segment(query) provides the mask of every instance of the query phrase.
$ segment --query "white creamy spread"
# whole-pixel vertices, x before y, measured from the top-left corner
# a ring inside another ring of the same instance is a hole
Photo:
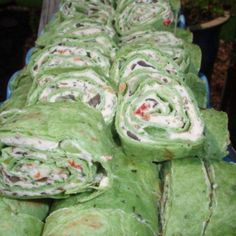
[[[201,138],[203,134],[204,128],[203,122],[202,121],[199,116],[193,103],[192,102],[190,97],[186,89],[183,87],[179,85],[176,85],[175,88],[179,93],[182,97],[186,99],[188,103],[186,105],[186,111],[189,117],[189,118],[191,125],[188,131],[180,133],[171,133],[170,138],[173,139],[179,139],[177,138],[188,140],[195,141]]]
[[[171,140],[178,139],[193,141],[196,141],[203,137],[204,126],[195,106],[185,87],[180,85],[173,81],[173,85],[166,87],[165,84],[148,84],[144,84],[139,91],[135,93],[135,98],[130,97],[127,92],[124,98],[125,101],[129,100],[129,106],[125,106],[125,103],[122,104],[122,109],[124,113],[124,119],[120,118],[119,125],[126,136],[132,136],[135,140],[135,136],[142,142],[155,143],[155,137],[151,137],[144,129],[150,127],[163,128]],[[190,124],[186,126],[186,122]]]
[[[100,182],[99,188],[100,186],[100,188],[104,188],[108,186],[109,184],[109,178],[107,177],[103,177],[101,181]]]
[[[28,137],[20,135],[16,135],[14,136],[10,136],[0,137],[0,141],[8,145],[14,146],[23,145],[21,146],[31,147],[35,148],[39,150],[52,150],[58,148],[58,142],[51,141],[38,138],[34,137]]]
[[[45,88],[41,93],[38,100],[44,101],[55,102],[59,99],[71,95],[76,98],[79,97],[83,102],[87,103],[94,97],[99,94],[101,99],[100,104],[97,105],[96,108],[101,111],[105,121],[111,120],[115,112],[116,102],[117,104],[117,99],[114,90],[99,78],[97,74],[90,72],[92,71],[88,71],[83,73],[72,73],[65,75],[72,79],[58,80],[56,79],[55,83],[53,87],[50,86]],[[60,78],[60,74],[58,77]]]

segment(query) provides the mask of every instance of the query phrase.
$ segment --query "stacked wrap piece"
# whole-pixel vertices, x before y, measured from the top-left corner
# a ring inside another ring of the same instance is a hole
[[[114,17],[114,9],[110,4],[109,2],[97,0],[92,0],[88,1],[84,0],[66,0],[61,2],[60,12],[62,17],[65,19],[75,17],[79,18],[83,18],[86,16],[91,19],[95,19],[97,22],[101,22],[103,24],[111,23]]]
[[[169,1],[161,0],[158,1],[154,0],[138,0],[134,1],[130,0],[121,0],[117,2],[117,7],[116,14],[117,12],[116,21],[116,29],[118,33],[122,35],[126,35],[141,29],[147,29],[152,28],[160,30],[162,28],[170,26],[174,21],[174,14],[172,10],[171,5]]]
[[[99,235],[104,236],[123,235],[150,236],[161,235],[165,236],[182,235],[216,236],[225,235],[233,236],[235,231],[235,188],[236,166],[220,161],[227,153],[226,148],[229,141],[227,127],[227,118],[225,114],[212,109],[206,110],[206,98],[205,85],[197,76],[200,67],[201,53],[198,47],[192,44],[192,36],[189,32],[175,28],[180,2],[176,0],[167,1],[163,0],[62,0],[58,11],[37,40],[29,65],[19,73],[15,81],[11,81],[12,97],[1,106],[0,121],[0,186],[1,200],[0,235],[13,236],[56,236]],[[49,201],[41,198],[52,198]],[[49,213],[49,202],[52,203]]]
[[[27,103],[32,105],[38,102],[46,103],[51,102],[63,101],[68,100],[72,102],[79,100],[90,106],[95,108],[99,110],[102,114],[106,123],[111,124],[113,120],[115,113],[115,109],[117,101],[115,92],[108,80],[102,75],[98,73],[91,69],[85,69],[83,70],[70,72],[66,72],[58,74],[56,72],[38,77],[31,90],[29,94]]]
[[[97,14],[103,17],[103,13],[95,11],[103,8],[103,5],[111,9],[113,7],[99,1],[64,1],[61,6],[56,18],[51,22],[42,35],[36,42],[37,47],[35,49],[28,67],[30,74],[34,79],[32,87],[28,95],[27,105],[31,105],[39,103],[53,103],[63,101],[75,103],[80,101],[89,106],[99,110],[102,114],[107,125],[111,126],[114,119],[117,102],[115,87],[115,83],[109,78],[110,69],[117,47],[115,41],[115,32],[111,25],[111,20],[101,21]],[[112,19],[112,15],[108,14],[104,8],[105,17]],[[68,11],[72,14],[67,15]],[[60,21],[63,17],[64,21]]]
[[[161,177],[163,181],[163,192],[162,199],[160,202],[161,221],[162,235],[203,235],[210,236],[223,234],[233,236],[236,228],[234,222],[236,202],[235,198],[236,194],[235,184],[236,168],[235,164],[226,163],[222,161],[209,161],[197,159],[186,159],[184,160],[178,160],[166,163],[161,165]]]
[[[112,68],[111,73],[119,85],[119,99],[116,118],[116,128],[121,140],[126,153],[140,159],[145,160],[160,161],[191,156],[200,156],[204,151],[205,133],[204,135],[205,125],[200,114],[198,106],[201,106],[201,99],[195,100],[202,91],[195,91],[191,89],[195,85],[200,85],[197,81],[196,76],[184,74],[184,69],[172,59],[169,54],[158,49],[157,45],[162,45],[163,40],[161,36],[158,44],[135,42],[123,47],[118,53]],[[147,35],[143,34],[143,42]],[[173,36],[176,41],[181,41]],[[171,36],[171,33],[165,33]]]
[[[68,235],[74,236],[78,235],[139,235],[152,236],[157,235],[158,230],[157,219],[157,207],[156,202],[160,197],[159,183],[157,177],[157,169],[155,165],[151,166],[147,163],[135,163],[131,161],[118,150],[116,150],[116,154],[112,163],[113,181],[109,188],[105,193],[90,201],[83,201],[80,195],[74,196],[64,200],[57,200],[52,206],[52,212],[47,219],[44,231],[43,236]]]
[[[46,217],[48,213],[49,209],[49,203],[40,201],[26,201],[16,200],[0,197],[0,208],[1,212],[0,223],[0,235],[9,236],[17,235],[20,236],[40,236],[42,233],[44,224],[43,221]]]
[[[111,144],[107,134],[105,125],[100,114],[96,114],[96,110],[91,109],[82,104],[59,103],[55,104],[48,104],[31,106],[17,111],[2,112],[1,117],[0,140],[2,145],[1,152],[0,168],[1,176],[1,193],[7,196],[22,198],[61,198],[66,197],[70,194],[96,189],[96,192],[103,191],[109,179],[109,166],[108,161],[111,154]]]
[[[186,157],[190,155],[201,155],[203,150],[204,136],[204,124],[202,120],[196,103],[189,89],[179,81],[173,79],[163,71],[159,70],[158,73],[135,73],[126,83],[127,87],[121,96],[120,96],[116,119],[116,127],[123,143],[126,152],[143,160],[160,161]]]

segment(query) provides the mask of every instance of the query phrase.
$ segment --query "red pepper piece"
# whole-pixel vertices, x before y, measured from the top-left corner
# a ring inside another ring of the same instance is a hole
[[[151,107],[149,106],[151,105],[144,103],[134,112],[135,115],[139,115],[143,116],[145,110],[146,110]]]
[[[167,26],[171,24],[171,20],[168,18],[164,20],[163,23],[166,27]]]
[[[146,111],[150,108],[150,104],[144,103],[133,113],[136,115],[138,115],[142,117],[143,119],[148,121],[149,119],[150,121],[150,116]]]
[[[82,167],[73,160],[72,160],[68,161],[68,162],[70,166],[82,171]]]

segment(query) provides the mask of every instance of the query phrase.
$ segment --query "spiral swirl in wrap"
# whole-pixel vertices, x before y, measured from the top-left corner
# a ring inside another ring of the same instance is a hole
[[[2,195],[18,198],[63,198],[76,193],[90,191],[94,189],[101,191],[106,187],[109,181],[109,165],[108,161],[112,158],[110,154],[111,142],[102,118],[95,110],[77,102],[77,103],[52,103],[34,105],[21,110],[4,112],[1,115],[0,141],[1,145],[0,176],[0,191]]]
[[[53,45],[51,45],[40,51],[34,54],[30,63],[29,66],[32,77],[34,77],[40,73],[44,73],[46,71],[51,71],[61,69],[70,71],[76,68],[80,69],[92,67],[98,70],[103,72],[103,74],[108,75],[110,70],[110,62],[108,57],[104,53],[102,49],[98,46],[85,43],[86,44],[79,44],[79,45],[71,43],[60,43]]]
[[[117,102],[116,94],[110,83],[108,79],[101,75],[90,69],[86,69],[88,70],[83,70],[65,73],[56,74],[46,74],[39,77],[35,79],[35,84],[32,86],[30,94],[28,96],[28,104],[32,105],[39,102],[48,102],[69,101],[75,101],[79,100],[88,105],[95,108],[101,112],[103,116],[106,123],[111,124],[115,115],[116,108]]]
[[[119,34],[123,35],[127,35],[133,32],[143,30],[154,28],[161,29],[171,25],[174,19],[174,15],[169,2],[163,0],[159,1],[147,0],[137,0],[135,1],[121,1],[118,3],[117,10],[118,12],[116,18],[116,29]]]
[[[93,19],[105,25],[105,24],[109,24],[111,23],[114,16],[114,11],[113,7],[100,1],[94,0],[87,1],[85,0],[67,0],[62,3],[62,4],[59,11],[64,19],[75,17],[78,18],[90,17],[88,18]]]
[[[124,47],[117,52],[116,59],[113,64],[111,70],[111,76],[118,85],[121,81],[126,80],[133,73],[140,70],[152,73],[160,70],[164,70],[171,75],[175,75],[182,72],[181,67],[177,64],[167,55],[165,55],[155,46],[147,43],[146,45],[142,44],[127,45],[127,47]]]
[[[126,82],[120,84],[120,89],[121,95],[119,96],[118,109],[116,119],[116,127],[124,147],[127,153],[135,155],[143,160],[150,159],[154,161],[160,161],[175,158],[182,158],[187,156],[191,153],[196,155],[202,151],[204,138],[204,125],[195,101],[190,91],[182,82],[173,79],[163,71],[153,73],[147,72],[133,74]]]
[[[191,42],[188,43],[184,40],[188,40],[189,35],[185,34],[181,35],[183,32],[179,31],[176,36],[174,33],[166,31],[139,31],[141,32],[136,32],[127,36],[122,37],[122,47],[128,44],[131,45],[139,43],[144,45],[148,43],[151,44],[160,50],[163,55],[166,55],[173,59],[180,67],[181,71],[186,72],[192,71],[197,74],[200,69],[201,61],[201,51],[199,47],[195,45],[191,44]]]
[[[152,236],[157,235],[158,231],[157,207],[156,203],[160,196],[160,190],[158,187],[160,183],[157,177],[157,170],[156,165],[143,162],[133,162],[129,157],[124,155],[117,148],[112,165],[113,179],[112,184],[108,190],[96,198],[89,201],[81,201],[81,195],[76,195],[69,198],[54,202],[51,208],[52,213],[47,219],[43,236],[47,236],[55,233],[59,236],[65,235],[58,232],[68,232],[74,236],[82,234],[87,235],[133,235]],[[74,224],[70,227],[72,220]],[[98,227],[91,227],[95,224]]]

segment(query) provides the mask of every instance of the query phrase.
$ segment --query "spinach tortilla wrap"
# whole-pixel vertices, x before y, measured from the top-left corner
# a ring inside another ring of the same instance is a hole
[[[210,159],[222,160],[228,153],[227,148],[230,143],[228,127],[228,119],[227,114],[221,111],[217,111],[213,109],[207,109],[201,111],[201,115],[204,121],[205,125],[205,133],[206,137],[205,148],[206,157]]]
[[[236,192],[235,184],[236,172],[236,164],[228,163],[220,161],[210,161],[208,164],[209,177],[211,181],[212,189],[212,214],[210,215],[209,222],[205,222],[205,235],[208,236],[232,235],[234,235],[236,231],[235,221],[236,213],[236,198],[235,200]]]
[[[85,202],[81,201],[80,195],[76,195],[64,200],[60,200],[54,201],[51,214],[47,219],[43,236],[51,236],[55,235],[59,232],[61,232],[60,236],[65,235],[69,232],[73,235],[146,235],[157,235],[157,201],[160,197],[159,182],[157,176],[157,170],[156,165],[152,164],[136,162],[131,161],[128,156],[125,156],[118,150],[112,163],[113,181],[108,190],[96,198]]]
[[[235,188],[236,165],[220,161],[208,161],[197,159],[186,159],[182,160],[177,160],[162,165],[162,175],[164,188],[161,203],[161,216],[162,230],[161,234],[166,236],[175,235],[192,235],[219,236],[223,234],[226,235],[234,235],[236,229],[235,222],[236,203],[235,198],[236,189]]]
[[[114,10],[112,6],[108,4],[103,3],[102,1],[92,0],[89,1],[85,0],[67,0],[62,3],[59,11],[63,19],[66,19],[74,17],[78,18],[82,18],[87,17],[95,20],[98,22],[100,22],[105,25],[106,24],[111,24],[111,23],[114,18]]]
[[[106,34],[103,33],[99,34],[93,35],[86,37],[76,38],[70,35],[66,35],[63,37],[56,35],[51,35],[48,37],[44,37],[45,42],[44,43],[40,42],[41,44],[42,45],[37,45],[36,49],[41,51],[42,47],[44,47],[50,44],[61,44],[61,45],[69,43],[70,44],[78,45],[78,43],[86,44],[87,45],[91,45],[93,48],[95,45],[100,48],[100,52],[101,50],[105,55],[113,60],[114,60],[117,47],[116,43],[109,37]]]
[[[120,94],[118,100],[118,105],[116,119],[116,129],[120,137],[125,152],[132,157],[147,161],[158,161],[169,160],[175,158],[181,158],[190,156],[199,155],[204,151],[204,144],[205,140],[204,129],[205,126],[200,114],[197,104],[191,91],[183,82],[173,79],[164,71],[159,71],[159,73],[136,73],[129,77],[126,83],[120,85]]]
[[[146,71],[149,72],[153,72],[161,70],[165,70],[169,74],[173,75],[177,75],[178,73],[182,73],[181,67],[177,64],[167,55],[163,55],[163,53],[153,45],[148,44],[144,45],[138,43],[131,46],[127,45],[127,46],[121,48],[117,53],[116,58],[112,66],[110,74],[112,79],[118,84],[125,79],[131,74],[138,70]]]
[[[150,29],[154,28],[159,30],[169,26],[173,23],[174,19],[174,14],[171,8],[169,1],[163,1],[165,0],[157,1],[143,0],[131,1],[127,1],[123,0],[118,2],[117,9],[116,22],[115,26],[117,31],[120,35],[127,35],[131,33],[145,29]]]
[[[159,41],[157,36],[156,40],[160,42],[159,48],[156,43],[148,43],[152,41],[144,43],[140,43],[144,39],[139,40],[139,33],[137,33],[137,42],[133,44],[128,43],[120,49],[117,53],[116,58],[112,66],[110,73],[110,77],[118,84],[128,81],[130,77],[137,73],[158,73],[163,70],[168,73],[168,75],[174,79],[183,81],[192,91],[197,101],[200,108],[206,108],[207,100],[207,96],[205,88],[205,83],[199,79],[195,73],[185,73],[185,69],[186,71],[188,67],[190,72],[198,70],[193,68],[192,64],[199,64],[199,63],[189,63],[194,60],[189,58],[198,58],[197,61],[199,62],[200,56],[192,57],[184,53],[182,55],[180,52],[176,58],[171,56],[167,54],[165,50],[160,49],[163,44],[163,48],[167,47],[167,42],[164,36],[167,33],[167,36],[173,39],[173,44],[175,44],[177,49],[183,52],[185,52],[180,45],[184,45],[185,43],[171,34],[167,32],[159,32]],[[195,54],[199,55],[199,53],[195,53],[191,52],[191,54]],[[131,40],[126,37],[127,42]],[[199,52],[199,49],[196,50]],[[168,46],[170,48],[172,46]],[[131,39],[132,42],[132,36]]]
[[[199,47],[193,44],[185,42],[183,39],[177,37],[174,33],[166,31],[141,31],[129,35],[122,38],[122,45],[127,45],[127,44],[131,45],[137,43],[145,44],[150,43],[158,48],[164,55],[166,54],[170,57],[180,66],[182,71],[187,72],[191,71],[198,73],[200,69],[201,59],[201,51]]]
[[[67,43],[51,45],[39,51],[33,55],[30,63],[29,64],[29,69],[33,78],[40,73],[45,73],[45,71],[51,71],[60,69],[70,71],[74,69],[80,69],[87,68],[91,67],[103,72],[107,76],[109,75],[110,67],[110,61],[108,57],[104,54],[101,48],[95,45],[87,44],[82,44],[77,45],[76,43]]]
[[[59,22],[56,21],[55,23],[56,24],[51,27],[46,28],[44,33],[37,39],[36,44],[37,45],[42,46],[46,46],[50,41],[50,43],[54,42],[54,39],[59,37],[62,38],[66,37],[67,38],[74,38],[80,40],[82,40],[88,38],[95,38],[101,36],[105,36],[112,40],[115,38],[115,34],[116,34],[114,30],[111,26],[102,24],[93,20],[87,18],[81,19],[73,18],[65,21]]]
[[[1,212],[0,221],[0,235],[9,236],[32,236],[32,235],[36,236],[40,236],[43,230],[44,225],[43,221],[46,217],[49,210],[49,205],[47,202],[39,201],[32,201],[34,200],[29,201],[15,200],[2,197],[0,199],[0,208]]]
[[[112,86],[108,79],[101,75],[90,69],[84,70],[78,70],[71,72],[63,73],[45,74],[39,77],[35,78],[35,82],[28,96],[28,100],[27,104],[32,105],[39,102],[45,103],[49,102],[68,101],[76,102],[78,100],[90,106],[95,108],[101,112],[106,123],[111,124],[115,115],[117,100],[115,91]]]
[[[188,87],[190,88],[197,102],[199,108],[204,109],[208,108],[207,107],[208,101],[208,96],[206,88],[206,81],[201,80],[197,74],[193,73],[188,73],[183,75],[183,80]]]
[[[187,43],[192,43],[193,41],[193,36],[192,32],[189,31],[184,29],[178,28],[172,29],[174,28],[166,28],[162,30],[156,30],[154,29],[150,30],[146,29],[142,30],[126,35],[120,37],[120,42],[121,44],[127,41],[129,43],[133,41],[140,40],[144,37],[150,38],[151,33],[152,34],[156,36],[157,38],[152,39],[158,42],[168,44],[168,40],[170,45],[171,46],[175,46],[173,45],[179,46],[177,45],[181,46],[182,44],[182,40]],[[166,34],[166,32],[168,32],[171,34]],[[166,37],[161,37],[164,36]]]
[[[25,108],[16,112],[2,112],[0,118],[1,125],[0,132],[1,151],[0,168],[0,191],[2,195],[17,198],[64,198],[72,194],[94,190],[96,194],[104,191],[108,184],[110,175],[109,160],[112,159],[111,152],[112,144],[109,133],[100,114],[95,110],[77,102],[78,103],[57,103],[39,104]]]

